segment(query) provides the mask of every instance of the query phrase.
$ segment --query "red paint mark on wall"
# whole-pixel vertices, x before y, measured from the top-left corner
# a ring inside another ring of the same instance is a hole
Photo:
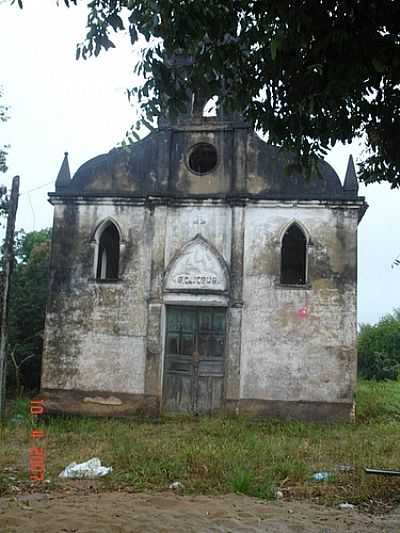
[[[308,317],[310,312],[308,307],[306,306],[304,306],[298,310],[297,313],[298,318],[303,319],[307,318]]]

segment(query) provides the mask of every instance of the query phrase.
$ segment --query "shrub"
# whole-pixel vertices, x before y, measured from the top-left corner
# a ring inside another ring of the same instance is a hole
[[[361,326],[360,332],[358,338],[358,366],[359,374],[362,378],[380,380],[394,380],[398,378],[400,370],[400,309],[396,309],[392,314],[385,315],[376,325],[365,324]]]
[[[43,341],[43,334],[48,287],[48,268],[51,230],[47,229],[25,233],[23,230],[17,233],[16,244],[16,262],[12,280],[8,321],[9,332],[8,343],[9,351],[7,388],[10,393],[13,388],[17,394],[21,394],[23,390],[38,390],[40,382],[41,356]]]

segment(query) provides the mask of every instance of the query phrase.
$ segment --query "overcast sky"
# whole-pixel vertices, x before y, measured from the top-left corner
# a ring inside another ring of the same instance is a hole
[[[123,139],[125,132],[136,116],[126,97],[126,88],[138,83],[133,73],[136,54],[132,51],[127,38],[118,39],[118,46],[95,59],[75,61],[75,44],[82,40],[85,33],[85,7],[72,8],[56,7],[56,0],[26,0],[23,12],[0,1],[0,84],[4,90],[3,103],[10,106],[10,120],[0,128],[0,144],[11,144],[8,161],[9,171],[0,180],[9,186],[13,175],[21,175],[21,193],[17,223],[17,227],[27,231],[38,230],[52,224],[52,207],[47,201],[47,193],[51,191],[65,151],[69,152],[70,167],[72,173],[86,160],[109,150]],[[392,191],[388,185],[378,184],[360,188],[360,194],[365,195],[370,206],[359,228],[359,258],[358,321],[372,323],[400,304],[400,267],[392,269],[391,264],[400,253],[399,225],[400,213],[400,191]],[[327,159],[343,180],[349,154],[359,157],[361,149],[360,143],[354,142],[352,146],[334,147]]]

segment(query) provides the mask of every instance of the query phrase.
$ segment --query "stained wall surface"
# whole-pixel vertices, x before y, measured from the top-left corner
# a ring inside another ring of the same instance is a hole
[[[162,300],[162,277],[166,267],[185,244],[199,234],[214,247],[229,264],[231,241],[231,210],[224,207],[203,207],[193,206],[149,209],[139,205],[116,206],[111,203],[102,205],[57,205],[55,209],[53,245],[51,263],[50,300],[48,305],[42,387],[46,388],[135,393],[144,393],[144,374],[149,305],[159,307]],[[96,264],[96,229],[108,220],[113,221],[120,230],[121,244],[120,280],[115,282],[100,282],[95,280]],[[157,332],[154,339],[157,355],[161,357],[160,325],[150,324]]]
[[[343,186],[333,168],[321,161],[316,172],[306,179],[295,164],[293,155],[263,142],[245,122],[218,118],[188,117],[158,130],[128,148],[114,149],[83,164],[71,179],[66,155],[49,199],[55,207],[50,278],[50,295],[47,313],[41,390],[54,409],[99,414],[161,414],[163,403],[165,325],[168,306],[217,306],[225,308],[226,327],[223,395],[225,412],[312,419],[351,417],[356,376],[357,225],[367,206],[359,194],[354,164],[350,159]],[[281,285],[281,242],[285,231],[293,221],[301,227],[307,240],[307,284],[300,286]],[[95,279],[101,230],[109,220],[118,228],[120,240],[119,279],[106,281]],[[199,173],[190,164],[190,156],[204,143],[215,153],[215,164]],[[86,402],[96,406],[91,412]]]
[[[51,298],[47,315],[44,369],[42,384],[43,388],[152,395],[161,399],[163,346],[162,310],[165,303],[184,303],[194,305],[228,305],[225,393],[227,401],[256,400],[302,402],[337,402],[352,403],[356,372],[355,336],[356,332],[356,246],[357,209],[331,209],[318,203],[301,207],[276,203],[250,205],[241,208],[217,205],[204,201],[180,206],[158,206],[153,209],[140,205],[57,205],[55,212],[51,275]],[[182,248],[199,235],[219,253],[228,268],[227,292],[224,303],[193,289],[194,300],[187,295],[166,294],[163,277],[167,268]],[[304,288],[280,285],[281,240],[286,229],[293,221],[301,225],[308,240],[307,284]],[[95,282],[96,248],[96,228],[111,218],[116,224],[121,234],[121,265],[119,282]]]
[[[356,378],[356,303],[357,211],[330,209],[318,207],[282,207],[270,208],[254,207],[246,209],[243,297],[244,302],[242,326],[241,371],[241,398],[281,401],[351,402]],[[295,221],[302,227],[308,239],[307,284],[304,288],[280,285],[280,258],[281,240],[286,227]]]
[[[145,278],[144,211],[143,207],[104,205],[91,206],[79,205],[56,205],[53,229],[54,233],[50,271],[50,298],[46,320],[46,332],[42,384],[43,388],[93,390],[100,390],[135,393],[144,393],[144,367],[146,324]],[[117,222],[121,235],[120,281],[113,283],[95,282],[96,248],[94,237],[98,224],[110,218]]]

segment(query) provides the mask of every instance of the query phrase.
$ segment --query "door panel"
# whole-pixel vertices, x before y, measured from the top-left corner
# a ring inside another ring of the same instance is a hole
[[[171,413],[184,414],[188,414],[192,412],[192,377],[184,372],[171,372],[166,374],[165,385],[166,389],[171,392],[165,397],[164,406],[166,410]]]
[[[186,355],[191,356],[196,349],[195,335],[190,334],[186,333],[182,333],[181,336],[181,342],[180,353]]]
[[[196,404],[196,413],[201,414],[210,414],[217,411],[221,408],[223,400],[223,379],[209,376],[199,376],[198,381]]]
[[[223,403],[224,362],[225,340],[225,309],[211,308],[174,307],[167,307],[166,335],[163,394],[164,398],[164,410],[171,413],[208,414],[221,408]]]

